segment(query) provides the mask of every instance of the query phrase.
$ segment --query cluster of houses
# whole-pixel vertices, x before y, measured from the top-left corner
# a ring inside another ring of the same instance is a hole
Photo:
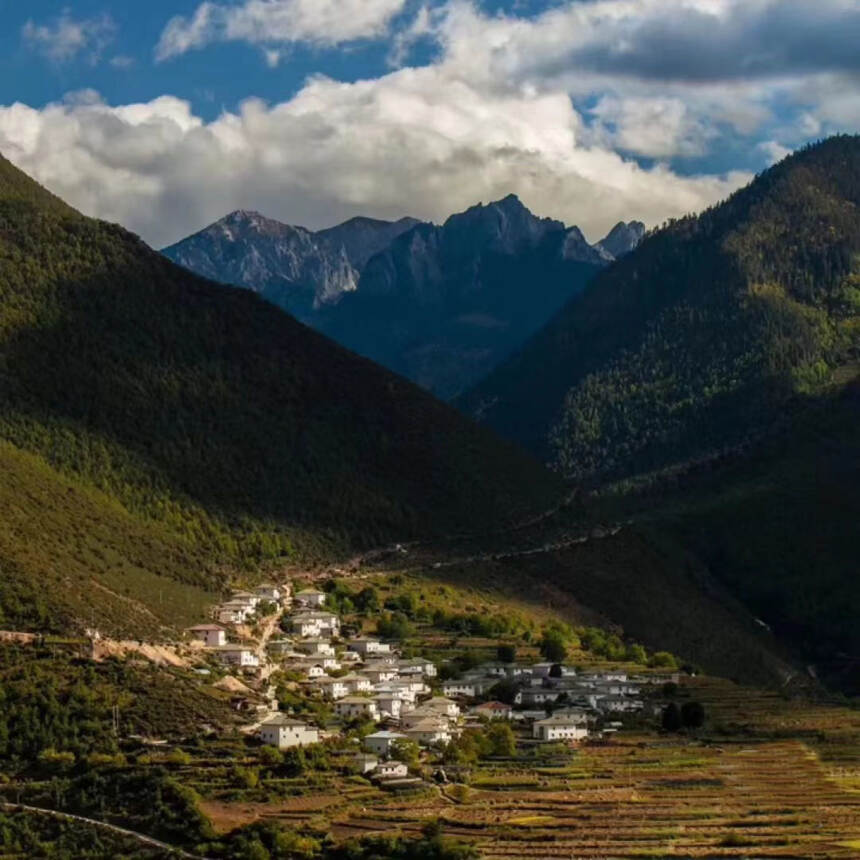
[[[355,760],[361,772],[382,780],[408,780],[407,766],[397,760],[397,743],[410,740],[425,748],[447,744],[466,727],[488,720],[507,720],[523,723],[535,743],[577,742],[587,737],[598,718],[605,723],[611,715],[642,710],[642,688],[647,684],[667,679],[648,676],[630,677],[624,671],[579,672],[573,667],[545,662],[532,665],[488,663],[437,685],[435,663],[423,658],[404,658],[392,645],[374,637],[347,634],[338,615],[326,608],[326,593],[310,588],[296,592],[281,619],[282,634],[265,642],[265,649],[228,643],[226,627],[248,624],[263,603],[287,606],[283,587],[263,585],[251,592],[239,591],[217,609],[218,624],[204,624],[190,629],[191,636],[217,653],[224,664],[261,679],[275,667],[289,673],[308,696],[328,701],[334,714],[342,721],[374,722],[376,730],[363,737],[363,750]],[[274,711],[257,726],[260,740],[281,750],[318,743],[327,733],[286,713]],[[508,681],[514,704],[488,700],[470,707],[469,703],[486,698],[500,681]]]
[[[198,625],[187,630],[192,640],[197,642],[218,655],[221,661],[226,665],[247,674],[255,674],[260,676],[264,661],[253,647],[245,643],[236,643],[228,642],[228,631],[247,624],[257,615],[263,607],[280,606],[285,597],[285,590],[280,586],[269,584],[263,584],[250,591],[234,591],[229,600],[218,606],[215,613],[219,623],[211,623]]]
[[[281,587],[271,584],[264,584],[257,587],[252,591],[237,591],[232,594],[229,600],[221,604],[216,611],[218,622],[223,625],[234,626],[245,624],[251,620],[263,603],[272,604],[279,604],[283,596]]]
[[[579,673],[573,667],[547,662],[530,666],[498,663],[490,663],[465,672],[459,677],[445,682],[442,686],[443,695],[473,698],[484,696],[503,679],[511,681],[516,689],[514,704],[525,709],[555,707],[563,705],[602,715],[641,711],[644,706],[641,694],[643,687],[654,680],[653,676],[631,677],[624,671],[614,671]]]

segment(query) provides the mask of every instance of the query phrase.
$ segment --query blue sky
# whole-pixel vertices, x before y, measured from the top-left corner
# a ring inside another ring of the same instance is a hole
[[[534,211],[580,225],[594,239],[620,218],[640,218],[650,224],[709,205],[788,151],[812,139],[860,127],[860,5],[854,0],[557,0],[164,0],[135,3],[100,0],[0,2],[0,151],[84,212],[124,223],[155,245],[168,243],[235,208],[254,208],[291,222],[319,227],[360,212],[389,218],[407,214],[437,220],[472,203],[517,192]]]

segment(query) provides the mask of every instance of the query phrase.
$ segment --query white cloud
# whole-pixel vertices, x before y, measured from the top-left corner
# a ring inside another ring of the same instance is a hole
[[[206,124],[181,100],[165,97],[146,104],[113,107],[93,102],[57,104],[38,110],[19,104],[0,109],[0,149],[13,161],[84,212],[123,223],[157,246],[176,240],[235,208],[256,208],[289,222],[321,227],[357,213],[391,217],[407,214],[438,220],[473,203],[517,192],[534,211],[578,224],[595,239],[621,218],[639,218],[651,224],[707,205],[741,184],[747,176],[681,178],[662,165],[648,171],[606,149],[578,144],[581,121],[565,94],[489,94],[451,77],[440,67],[400,70],[375,81],[346,84],[319,77],[311,81],[290,101],[269,107],[254,99]]]
[[[66,9],[52,22],[45,24],[37,24],[31,19],[22,27],[22,37],[26,45],[42,54],[54,62],[61,63],[70,61],[82,54],[90,63],[95,64],[99,61],[104,50],[113,40],[116,32],[116,26],[112,18],[107,14],[85,19],[74,19]]]
[[[415,216],[437,220],[470,205],[516,192],[535,212],[580,225],[593,240],[619,220],[641,219],[650,225],[710,205],[750,178],[748,173],[684,176],[667,166],[674,157],[702,157],[728,140],[760,154],[758,163],[808,139],[860,121],[855,73],[838,37],[831,57],[819,57],[815,49],[840,20],[848,34],[855,19],[849,0],[817,0],[814,22],[797,0],[602,0],[565,3],[531,19],[482,14],[471,2],[452,0],[441,5],[411,3],[413,14],[392,42],[393,59],[404,62],[415,39],[433,38],[438,44],[438,59],[423,68],[399,68],[376,79],[346,83],[314,76],[289,100],[271,106],[253,99],[209,122],[198,117],[187,102],[167,96],[145,104],[111,107],[88,95],[38,109],[18,104],[0,109],[0,151],[83,211],[126,224],[157,246],[177,240],[235,208],[255,208],[286,221],[316,228],[359,213],[380,217]],[[162,38],[161,56],[172,56],[221,38],[257,43],[273,66],[296,40],[333,44],[382,32],[404,5],[403,0],[257,0],[233,6],[203,3],[190,18],[173,21]],[[807,35],[796,70],[788,66],[793,28]],[[734,61],[751,69],[745,78],[720,64],[734,50]],[[647,170],[619,151],[659,161]],[[698,51],[705,57],[700,67],[690,67]],[[772,24],[770,46],[763,35]],[[626,73],[620,56],[631,60]]]
[[[215,42],[238,41],[261,46],[302,42],[328,46],[385,35],[392,19],[403,10],[406,0],[246,0],[240,5],[224,5],[207,1],[198,6],[190,17],[176,16],[167,23],[156,49],[156,59],[162,61]]]

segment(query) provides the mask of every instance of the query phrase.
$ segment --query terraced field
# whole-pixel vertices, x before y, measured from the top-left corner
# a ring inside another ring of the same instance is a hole
[[[334,823],[337,836],[396,829],[417,833],[423,817],[440,816],[448,833],[478,843],[485,858],[609,858],[683,856],[832,858],[857,856],[857,845],[850,842],[860,836],[860,799],[830,779],[811,749],[795,741],[719,746],[681,746],[673,742],[633,736],[604,747],[587,747],[575,758],[575,767],[519,772],[502,763],[495,778],[478,777],[465,802],[452,802],[439,796],[422,801],[414,799],[349,813]]]
[[[587,745],[575,752],[544,760],[531,760],[525,743],[520,758],[487,762],[471,771],[467,785],[432,786],[396,798],[357,779],[335,778],[323,787],[306,786],[307,794],[266,804],[207,803],[205,811],[226,828],[255,819],[271,819],[289,826],[319,832],[330,827],[336,839],[396,831],[417,835],[427,819],[440,818],[448,834],[475,843],[485,858],[581,858],[704,857],[857,858],[860,854],[860,712],[848,708],[811,704],[709,678],[689,680],[680,694],[703,701],[711,716],[709,733],[695,740],[643,731],[619,735],[611,743]]]

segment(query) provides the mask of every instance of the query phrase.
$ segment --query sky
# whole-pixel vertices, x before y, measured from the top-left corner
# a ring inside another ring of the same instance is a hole
[[[120,222],[157,248],[178,240],[239,207],[314,229],[360,214],[389,219],[408,215],[437,222],[471,205],[516,193],[535,213],[578,225],[593,242],[620,220],[639,219],[652,226],[717,202],[793,149],[832,133],[860,131],[860,0],[206,0],[74,0],[0,0],[0,153],[88,215]]]

